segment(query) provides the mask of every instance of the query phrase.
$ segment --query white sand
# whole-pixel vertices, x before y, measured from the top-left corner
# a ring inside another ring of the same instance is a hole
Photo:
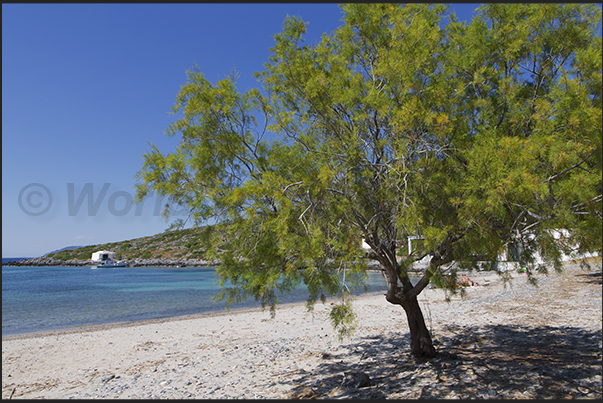
[[[277,306],[276,318],[272,319],[268,310],[233,310],[219,314],[117,325],[74,329],[67,331],[4,337],[2,341],[2,398],[221,398],[228,397],[251,398],[278,398],[293,387],[296,374],[311,372],[321,362],[323,353],[340,353],[371,336],[384,335],[404,340],[402,347],[408,350],[408,328],[403,308],[389,304],[381,294],[355,297],[354,307],[359,319],[357,331],[353,336],[340,342],[328,319],[330,304],[317,304],[313,312],[308,312],[303,304]],[[469,275],[481,285],[468,288],[466,297],[455,296],[450,303],[445,302],[443,290],[427,289],[419,296],[427,325],[436,339],[447,324],[501,323],[538,324],[546,311],[548,326],[562,325],[601,330],[601,286],[596,284],[574,286],[575,275],[588,273],[574,266],[566,275],[553,274],[542,278],[540,287],[536,289],[526,284],[525,275],[514,274],[513,286],[506,289],[495,274]],[[559,286],[569,295],[558,300]]]

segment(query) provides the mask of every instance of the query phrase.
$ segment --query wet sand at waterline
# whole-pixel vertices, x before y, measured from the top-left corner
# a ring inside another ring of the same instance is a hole
[[[601,259],[586,271],[577,264],[567,264],[564,274],[537,275],[539,287],[527,283],[525,274],[513,273],[511,283],[505,284],[494,272],[469,273],[469,277],[480,285],[466,288],[465,296],[455,295],[447,303],[443,290],[426,288],[418,298],[439,355],[433,360],[417,360],[410,356],[408,328],[403,308],[387,303],[382,292],[354,297],[354,308],[359,324],[354,335],[340,341],[331,326],[328,316],[331,301],[316,304],[310,313],[302,303],[277,306],[274,319],[268,310],[250,309],[150,321],[75,328],[58,331],[2,337],[2,398],[297,398],[301,397],[326,398],[414,398],[425,397],[448,398],[601,398]],[[346,381],[361,374],[366,383],[354,384]]]

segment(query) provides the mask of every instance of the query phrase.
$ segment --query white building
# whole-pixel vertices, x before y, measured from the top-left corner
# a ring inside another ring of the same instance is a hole
[[[109,260],[115,260],[115,252],[109,251],[97,251],[92,254],[91,260],[94,262],[101,262]]]

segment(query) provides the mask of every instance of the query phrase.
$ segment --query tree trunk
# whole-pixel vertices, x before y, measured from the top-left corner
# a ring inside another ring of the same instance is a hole
[[[410,333],[411,352],[416,357],[432,358],[436,356],[436,351],[433,345],[430,333],[426,326],[422,312],[416,297],[413,297],[403,303],[402,306],[406,312]]]
[[[411,353],[416,357],[434,358],[436,354],[429,331],[426,326],[424,318],[416,296],[409,293],[404,293],[401,287],[394,283],[389,283],[386,299],[390,303],[402,306],[406,314],[410,332],[411,346]],[[410,286],[410,280],[405,278],[408,282]]]
[[[411,353],[418,358],[434,358],[436,354],[429,331],[426,326],[422,312],[417,299],[417,295],[426,287],[429,282],[429,277],[425,276],[413,287],[409,277],[406,274],[402,276],[398,276],[398,262],[394,259],[388,259],[384,252],[382,255],[377,255],[376,257],[385,269],[384,275],[387,282],[388,290],[386,294],[386,300],[392,304],[399,305],[405,310],[410,331],[411,347]],[[399,285],[398,280],[402,281],[402,287]]]

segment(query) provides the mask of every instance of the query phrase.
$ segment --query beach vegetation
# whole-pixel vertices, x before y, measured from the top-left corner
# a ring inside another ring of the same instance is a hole
[[[369,260],[378,262],[387,283],[386,301],[403,307],[408,323],[412,355],[433,358],[436,353],[417,298],[431,282],[457,293],[456,282],[447,280],[459,270],[473,270],[484,260],[491,267],[510,246],[516,247],[518,265],[562,270],[563,253],[602,253],[602,220],[601,7],[594,4],[491,3],[480,6],[470,22],[458,21],[445,4],[389,4],[342,4],[342,25],[313,44],[304,43],[307,23],[296,17],[287,17],[262,70],[255,74],[259,87],[238,91],[235,71],[212,84],[197,66],[190,69],[173,106],[174,119],[165,133],[182,138],[176,151],[164,153],[152,144],[137,178],[137,201],[152,191],[169,199],[165,217],[169,218],[169,203],[188,207],[190,216],[174,225],[214,225],[201,239],[207,257],[221,262],[216,272],[222,289],[219,295],[231,304],[253,297],[273,312],[279,296],[303,283],[309,288],[308,307],[333,295],[339,298],[330,315],[335,328],[347,335],[353,330],[354,317],[345,280],[363,283]],[[420,269],[419,282],[411,282],[410,273]]]

